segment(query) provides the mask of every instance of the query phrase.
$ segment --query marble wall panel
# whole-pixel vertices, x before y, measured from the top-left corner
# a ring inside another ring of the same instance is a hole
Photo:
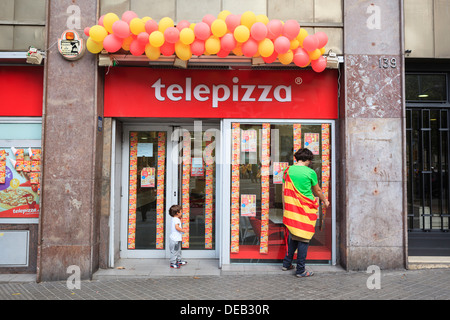
[[[402,61],[401,56],[395,55],[372,55],[365,54],[361,55],[345,55],[346,89],[345,87],[347,101],[346,104],[346,117],[389,118],[393,118],[402,117],[402,75],[400,71],[402,68]]]
[[[347,129],[347,136],[352,139],[347,141],[348,149],[346,161],[351,168],[348,173],[347,178],[349,181],[402,182],[402,136],[401,132],[402,122],[400,118],[389,118],[385,119],[375,118],[349,118],[346,123]]]

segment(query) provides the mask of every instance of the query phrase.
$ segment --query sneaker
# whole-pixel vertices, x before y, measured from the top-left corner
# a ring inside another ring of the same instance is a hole
[[[180,265],[176,264],[170,264],[170,268],[175,268],[176,269],[180,268]]]
[[[306,277],[310,277],[314,275],[315,274],[311,271],[303,271],[305,272],[296,274],[296,277],[301,277],[299,278]]]
[[[177,261],[177,264],[180,266],[188,264],[187,263],[187,261],[181,260],[182,261]]]
[[[289,267],[284,267],[283,265],[282,270],[282,271],[286,271],[294,269],[294,265],[290,265]]]

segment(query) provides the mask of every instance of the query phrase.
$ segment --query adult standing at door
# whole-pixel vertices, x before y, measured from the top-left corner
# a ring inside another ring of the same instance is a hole
[[[314,170],[309,167],[314,157],[312,152],[306,148],[300,148],[294,155],[296,162],[294,165],[285,169],[283,175],[283,222],[289,231],[288,250],[283,262],[282,271],[293,269],[292,260],[296,249],[297,251],[297,262],[296,277],[305,277],[312,276],[314,272],[305,270],[305,263],[310,240],[314,235],[317,216],[318,204],[314,196],[317,196],[323,202],[324,206],[328,208],[330,204],[324,195],[318,183],[317,175]]]

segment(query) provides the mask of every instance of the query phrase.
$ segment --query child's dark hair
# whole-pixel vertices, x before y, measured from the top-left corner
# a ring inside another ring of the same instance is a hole
[[[294,156],[297,162],[299,160],[304,162],[308,160],[312,161],[314,157],[313,153],[308,149],[306,148],[301,148],[295,152]]]
[[[176,214],[182,210],[182,207],[179,205],[172,205],[169,210],[169,215],[172,217],[176,216],[174,215]]]

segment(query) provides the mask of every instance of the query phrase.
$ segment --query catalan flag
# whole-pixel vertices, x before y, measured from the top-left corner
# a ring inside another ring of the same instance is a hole
[[[283,223],[288,229],[290,233],[298,237],[307,239],[311,239],[315,232],[315,227],[317,218],[318,204],[316,201],[309,198],[300,193],[294,185],[288,173],[288,168],[284,172],[284,204]]]

